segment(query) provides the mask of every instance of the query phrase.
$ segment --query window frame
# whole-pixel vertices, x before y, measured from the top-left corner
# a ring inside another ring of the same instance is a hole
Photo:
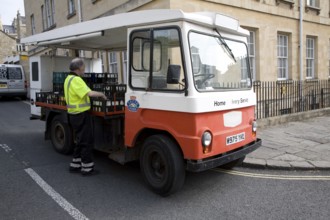
[[[314,79],[315,77],[315,43],[316,39],[315,37],[307,36],[306,39],[306,79]],[[308,74],[311,73],[310,75]],[[313,44],[310,44],[311,43]],[[313,56],[310,56],[311,55]]]
[[[55,20],[55,7],[54,0],[44,0],[44,4],[42,5],[41,6],[42,15],[43,19],[43,27],[44,31],[46,31],[52,29],[56,27]]]
[[[122,58],[123,56],[122,60],[123,70],[122,69],[123,77],[123,81],[126,82],[127,78],[128,68],[127,63],[128,65],[128,51],[126,50],[127,51],[122,51]]]
[[[109,73],[118,73],[118,66],[117,53],[115,52],[109,52],[108,60],[109,62]],[[115,70],[117,71],[114,71]]]
[[[319,15],[321,10],[320,5],[320,0],[306,0],[305,11],[308,12],[309,10],[316,11],[317,15]]]
[[[36,30],[35,21],[34,14],[31,14],[30,18],[31,24],[31,35],[32,35],[36,34]]]
[[[68,0],[68,12],[67,19],[68,19],[74,16],[75,14],[76,16],[76,13],[75,0]]]
[[[320,8],[320,1],[318,0],[306,0],[306,5],[307,7],[316,8]]]
[[[328,49],[328,76],[330,79],[330,40],[329,38]]]
[[[288,80],[289,76],[289,37],[287,34],[279,33],[277,35],[277,80]],[[280,72],[280,70],[283,70],[284,68],[284,74],[283,76],[283,71]],[[284,64],[283,66],[281,61],[283,61],[284,59]],[[283,39],[284,39],[284,41],[280,40]],[[283,45],[280,43],[284,43]]]
[[[153,48],[154,36],[154,32],[156,31],[167,30],[171,30],[173,29],[177,31],[180,51],[181,66],[182,68],[184,79],[186,79],[187,78],[186,73],[186,64],[183,50],[184,50],[182,39],[182,33],[180,27],[176,25],[172,25],[170,26],[166,26],[154,28],[150,28],[138,29],[132,31],[129,36],[130,42],[128,54],[129,58],[127,68],[128,66],[128,83],[129,87],[133,90],[140,91],[146,90],[155,92],[159,92],[182,93],[186,91],[187,91],[188,87],[188,83],[189,82],[185,81],[185,86],[182,86],[182,89],[159,89],[153,88],[149,81],[152,81],[152,78],[154,71],[153,65],[150,63],[149,69],[148,71],[148,75],[150,78],[148,82],[148,86],[146,87],[139,87],[133,86],[132,81],[132,70],[136,71],[134,72],[140,72],[134,68],[133,59],[133,40],[137,37],[133,35],[138,32],[149,32],[149,36],[151,44],[152,44],[150,49],[151,51],[150,56],[150,60],[153,60],[153,54],[154,50]]]
[[[248,52],[249,59],[250,69],[252,80],[253,81],[257,80],[256,79],[256,31],[253,31],[249,30],[249,34],[250,33],[247,40]],[[251,33],[253,36],[253,42],[249,41],[251,40]],[[253,50],[253,54],[251,53],[252,51],[250,49],[252,45]]]

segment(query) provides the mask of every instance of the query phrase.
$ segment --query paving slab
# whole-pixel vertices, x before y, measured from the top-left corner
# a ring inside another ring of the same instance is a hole
[[[312,170],[317,169],[326,170],[330,170],[330,115],[325,116],[315,117],[304,121],[290,122],[285,124],[266,127],[258,131],[258,137],[262,139],[262,146],[255,151],[247,155],[241,166],[275,169],[285,169],[290,170],[299,169]]]

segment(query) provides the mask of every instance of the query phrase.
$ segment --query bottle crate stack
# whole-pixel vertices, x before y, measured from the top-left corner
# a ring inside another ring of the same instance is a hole
[[[93,112],[104,113],[120,112],[124,110],[125,106],[125,94],[127,88],[125,84],[118,84],[118,73],[85,73],[82,78],[91,89],[95,91],[103,92],[107,96],[107,100],[102,100],[95,98],[91,98],[91,109]],[[39,102],[63,106],[67,106],[66,105],[64,94],[64,82],[69,73],[70,72],[53,72],[53,92],[41,92],[36,94],[36,101]]]
[[[92,111],[106,113],[112,112],[123,111],[125,106],[125,101],[126,85],[124,84],[113,84],[105,83],[103,84],[94,84],[93,90],[96,91],[102,92],[107,96],[108,100],[92,99],[91,101],[91,105]]]

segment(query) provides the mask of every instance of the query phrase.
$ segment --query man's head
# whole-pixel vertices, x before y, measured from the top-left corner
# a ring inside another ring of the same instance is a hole
[[[79,75],[83,75],[85,70],[85,66],[83,60],[80,58],[75,58],[71,61],[70,66],[70,71],[71,71]]]

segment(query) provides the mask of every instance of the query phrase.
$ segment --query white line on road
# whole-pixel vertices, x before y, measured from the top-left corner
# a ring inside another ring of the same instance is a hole
[[[43,190],[56,202],[75,219],[78,220],[88,220],[88,218],[77,209],[74,207],[64,198],[58,193],[40,177],[33,169],[29,168],[24,170],[26,171],[25,172],[29,174],[30,176]]]
[[[28,101],[21,101],[24,103],[28,105],[30,105],[30,102]]]
[[[330,181],[330,176],[320,176],[314,175],[316,176],[311,176],[285,175],[278,175],[264,174],[252,173],[236,171],[232,170],[228,170],[216,168],[217,169],[212,169],[213,171],[218,172],[234,175],[241,176],[249,177],[254,178],[270,179],[285,180],[312,180],[316,181],[317,180]]]

